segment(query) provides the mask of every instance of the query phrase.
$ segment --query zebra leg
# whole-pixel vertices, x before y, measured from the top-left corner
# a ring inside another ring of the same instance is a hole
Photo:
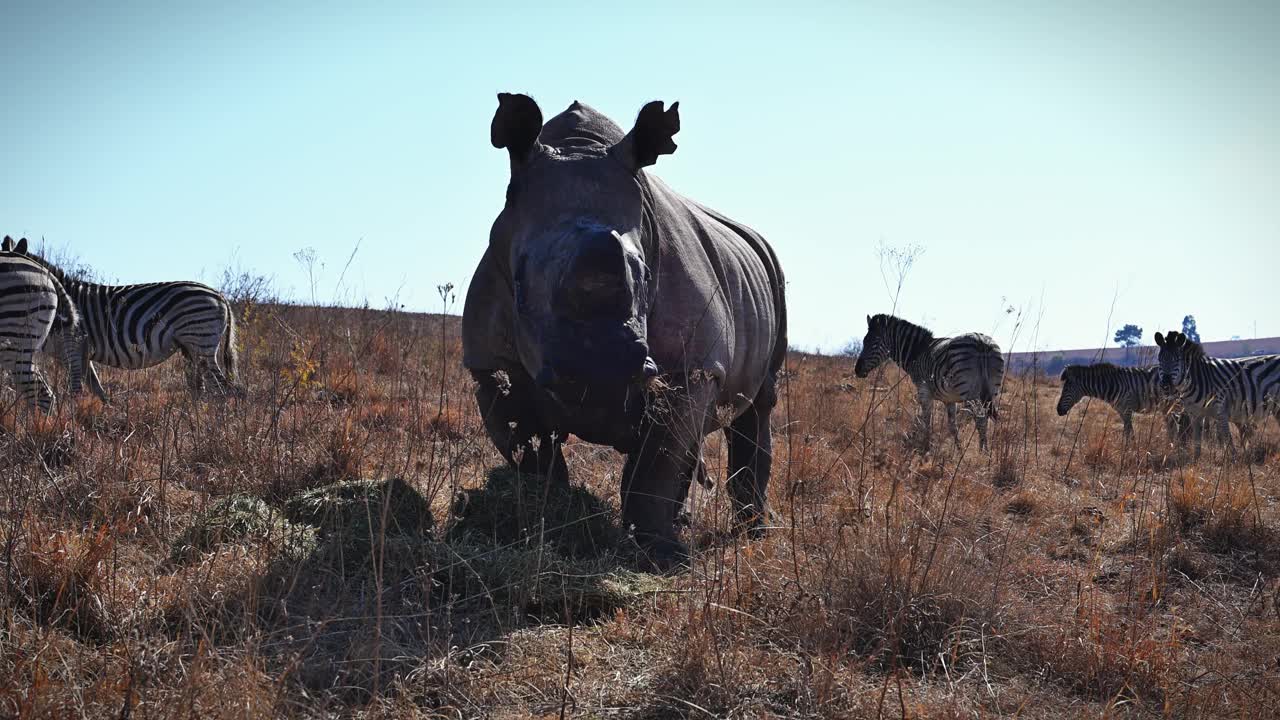
[[[1230,418],[1228,410],[1224,402],[1219,412],[1218,423],[1218,433],[1219,441],[1228,448],[1233,456],[1237,453],[1230,429]]]
[[[980,413],[975,413],[974,417],[979,437],[980,451],[986,451],[988,446],[988,435],[987,431],[988,419],[985,409]]]
[[[92,363],[86,357],[83,364],[84,370],[84,375],[91,391],[104,403],[110,403],[110,399],[107,394],[101,383],[95,368]]]
[[[201,388],[208,387],[210,391],[220,395],[230,394],[231,383],[221,367],[218,358],[218,346],[210,348],[200,347],[191,349],[189,356],[198,360],[195,364],[198,368],[199,376],[198,380]]]
[[[1241,450],[1247,453],[1250,446],[1253,433],[1253,425],[1250,419],[1246,419],[1239,424],[1238,428],[1240,439]]]
[[[19,395],[45,414],[49,414],[55,401],[55,395],[39,369],[34,363],[34,350],[0,350],[0,366],[7,370],[12,378]]]
[[[957,421],[957,407],[956,403],[945,403],[948,424],[951,435],[957,449],[960,449],[960,440]]]
[[[925,385],[921,385],[918,389],[918,397],[920,405],[920,413],[918,421],[919,430],[922,434],[923,443],[923,447],[926,452],[931,448],[931,427],[932,421],[933,401],[930,389]]]
[[[1132,410],[1124,410],[1121,414],[1123,425],[1123,435],[1126,442],[1132,439],[1133,434],[1132,415],[1133,415]]]

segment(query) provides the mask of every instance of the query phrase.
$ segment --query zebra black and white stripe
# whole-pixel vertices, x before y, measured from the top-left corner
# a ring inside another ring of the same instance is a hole
[[[972,333],[946,338],[937,338],[927,329],[891,315],[880,314],[867,317],[868,329],[855,369],[856,376],[862,378],[888,360],[893,360],[910,376],[916,387],[921,407],[920,423],[927,448],[931,438],[933,401],[940,401],[946,406],[949,428],[958,447],[959,436],[956,420],[956,404],[963,402],[973,410],[981,448],[987,447],[987,416],[998,420],[995,398],[999,395],[1004,373],[1004,359],[999,346],[987,335]]]
[[[1175,439],[1181,427],[1185,429],[1189,421],[1180,411],[1176,398],[1161,389],[1158,367],[1133,368],[1116,366],[1110,363],[1096,363],[1089,365],[1068,365],[1059,376],[1063,385],[1057,408],[1058,416],[1064,416],[1085,397],[1093,397],[1109,403],[1122,419],[1125,437],[1131,437],[1133,433],[1132,415],[1157,413],[1164,416],[1167,436],[1171,440]]]
[[[1280,355],[1266,355],[1235,359],[1209,358],[1199,343],[1176,331],[1163,336],[1157,332],[1154,337],[1159,348],[1158,363],[1162,386],[1176,392],[1187,412],[1192,414],[1196,456],[1201,452],[1202,423],[1197,420],[1215,421],[1219,439],[1234,450],[1229,424],[1235,423],[1240,432],[1242,444],[1247,444],[1253,429],[1253,420],[1261,415],[1273,414],[1280,423]]]
[[[11,237],[6,236],[0,246],[0,368],[7,372],[20,396],[45,413],[51,411],[56,396],[35,361],[37,353],[43,350],[51,335],[64,337],[67,343],[72,342],[79,329],[79,319],[74,306],[60,282],[40,264],[13,252],[15,247]],[[74,358],[67,358],[72,375],[78,374]]]
[[[216,392],[241,394],[240,388],[234,384],[237,368],[236,327],[233,309],[219,292],[203,284],[185,281],[124,285],[104,285],[70,277],[55,266],[27,251],[23,240],[17,248],[29,258],[45,267],[64,287],[80,314],[83,340],[63,354],[79,354],[84,368],[84,376],[93,392],[105,401],[107,397],[92,363],[125,369],[141,369],[163,362],[178,351],[188,359],[188,381],[193,393],[198,396],[208,379]],[[73,375],[71,392],[76,395],[80,391],[79,378]]]

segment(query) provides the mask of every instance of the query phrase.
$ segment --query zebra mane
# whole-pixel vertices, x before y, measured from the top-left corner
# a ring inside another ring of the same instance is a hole
[[[927,328],[890,314],[877,314],[871,318],[870,327],[880,327],[881,331],[889,332],[905,328],[914,332],[924,343],[931,343],[935,338],[933,332]]]
[[[1101,362],[1087,365],[1073,364],[1065,367],[1059,379],[1066,381],[1068,375],[1085,379],[1093,379],[1104,376],[1113,375],[1118,373],[1139,372],[1148,369],[1119,366],[1109,362]]]

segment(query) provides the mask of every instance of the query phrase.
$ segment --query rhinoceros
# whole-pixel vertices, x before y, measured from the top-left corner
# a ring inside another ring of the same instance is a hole
[[[729,450],[728,484],[739,529],[758,534],[763,528],[771,460],[770,414],[776,403],[776,381],[787,347],[784,277],[775,253],[757,232],[678,194],[643,169],[676,150],[673,138],[680,126],[678,103],[649,102],[641,109],[632,131],[625,133],[608,117],[577,101],[544,125],[540,108],[529,96],[502,93],[491,126],[491,144],[509,151],[510,175],[505,204],[492,226],[489,242],[467,290],[463,321],[464,363],[476,381],[476,400],[490,439],[511,465],[559,484],[569,483],[562,445],[570,434],[627,454],[621,479],[622,516],[649,563],[662,570],[685,564],[690,554],[674,529],[692,477],[701,475],[703,436],[723,427]]]

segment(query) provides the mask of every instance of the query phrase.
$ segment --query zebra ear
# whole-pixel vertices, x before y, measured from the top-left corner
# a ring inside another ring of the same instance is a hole
[[[11,252],[13,249],[14,242],[11,236],[6,235],[3,239],[2,243],[0,243],[0,251]]]
[[[21,238],[18,242],[16,246],[13,251],[18,254],[22,255],[26,255],[28,251],[28,242],[26,238]]]
[[[866,319],[868,325],[869,327],[872,321],[872,316],[867,314]]]
[[[1164,337],[1160,332],[1156,332],[1154,338],[1157,346],[1164,347],[1165,343]]]

